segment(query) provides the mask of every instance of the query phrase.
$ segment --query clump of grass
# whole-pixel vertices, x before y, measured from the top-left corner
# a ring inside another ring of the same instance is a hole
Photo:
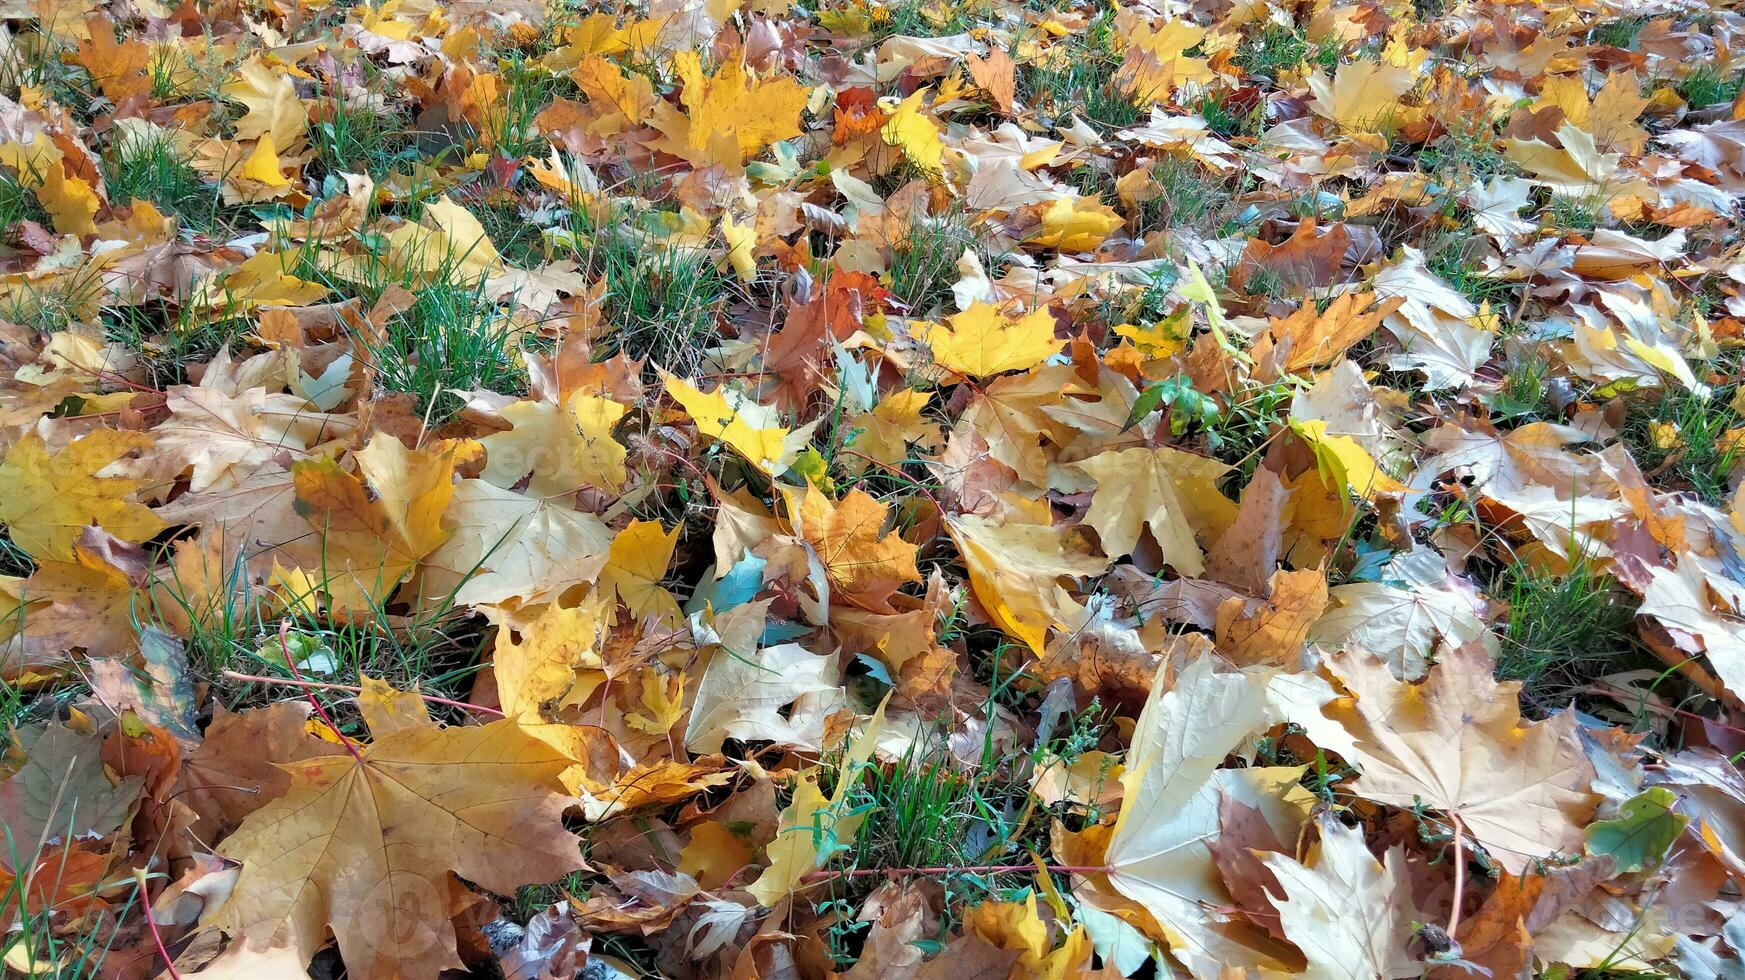
[[[951,3],[946,0],[898,0],[875,8],[872,12],[872,39],[875,43],[895,36],[926,37],[946,37],[968,32],[978,26],[973,12],[968,5]]]
[[[77,324],[89,322],[98,310],[98,300],[103,290],[102,271],[96,263],[88,263],[71,271],[59,281],[40,284],[28,280],[15,284],[11,291],[0,297],[0,318],[43,332],[56,332]]]
[[[316,160],[324,173],[364,173],[377,180],[383,179],[405,163],[418,159],[405,122],[396,115],[366,106],[348,104],[339,96],[318,104],[317,118],[311,120],[309,136]]]
[[[1276,77],[1281,71],[1294,68],[1306,61],[1326,70],[1331,70],[1337,66],[1339,59],[1338,44],[1325,41],[1313,45],[1303,32],[1281,25],[1271,24],[1257,36],[1247,37],[1239,44],[1233,59],[1236,64],[1251,73]]]
[[[1424,247],[1425,264],[1428,269],[1478,307],[1488,303],[1494,310],[1505,309],[1514,302],[1520,284],[1484,275],[1477,253],[1485,240],[1471,234],[1459,232],[1442,232],[1433,237]]]
[[[242,337],[249,325],[237,305],[223,297],[218,308],[205,308],[195,305],[178,306],[156,300],[140,305],[102,307],[99,319],[106,338],[124,346],[136,354],[151,383],[159,387],[187,382],[189,366],[209,360],[221,349]]]
[[[1115,77],[1123,60],[1105,44],[1099,42],[1100,33],[1095,29],[1105,18],[1100,18],[1084,40],[1070,41],[1019,71],[1018,80],[1019,96],[1048,119],[1064,121],[1068,116],[1076,115],[1088,122],[1110,128],[1132,126],[1142,119],[1145,111],[1134,98],[1119,88]]]
[[[1627,49],[1633,46],[1640,31],[1648,23],[1648,17],[1640,15],[1631,15],[1595,25],[1590,32],[1590,43],[1594,44]]]
[[[1504,375],[1498,390],[1489,400],[1489,406],[1497,418],[1504,419],[1527,419],[1547,415],[1547,387],[1552,378],[1549,361],[1544,356],[1534,353],[1519,358]]]
[[[1226,476],[1226,489],[1235,497],[1252,477],[1265,455],[1265,450],[1288,420],[1291,402],[1298,385],[1289,378],[1263,385],[1252,384],[1229,394],[1227,403],[1207,428],[1206,436],[1209,449],[1214,457],[1232,466],[1234,470]]]
[[[207,183],[193,167],[187,155],[168,136],[147,136],[119,141],[105,151],[103,159],[104,176],[111,199],[121,205],[134,200],[148,200],[161,211],[178,217],[184,225],[203,231],[214,231],[221,225],[223,207],[220,186]]]
[[[1740,461],[1740,443],[1728,433],[1745,424],[1732,404],[1729,390],[1704,395],[1681,388],[1664,391],[1643,410],[1632,414],[1621,435],[1644,471],[1660,485],[1690,491],[1709,504],[1720,504],[1731,493],[1733,469]]]
[[[704,352],[720,340],[719,319],[730,283],[715,261],[704,250],[672,246],[632,222],[598,223],[583,213],[575,238],[581,272],[589,282],[603,276],[606,284],[602,301],[603,321],[613,329],[599,346],[602,357],[621,352],[680,373],[693,373],[704,363]]]
[[[265,593],[247,564],[247,555],[239,552],[218,571],[218,582],[183,582],[175,573],[160,582],[136,613],[135,628],[156,627],[183,639],[191,671],[214,688],[231,707],[263,703],[283,692],[272,686],[226,679],[225,671],[295,679],[286,658],[296,661],[299,673],[315,681],[357,685],[363,676],[383,679],[400,689],[418,687],[431,694],[460,700],[479,665],[483,639],[482,620],[456,614],[451,596],[409,616],[391,614],[387,602],[373,602],[351,616],[330,616],[319,593],[288,594],[284,611],[273,611],[264,601]],[[364,734],[354,704],[337,703],[330,709],[346,734]],[[282,642],[279,630],[288,621]]]
[[[1234,183],[1229,179],[1213,174],[1192,160],[1171,155],[1165,157],[1152,168],[1151,175],[1158,185],[1159,195],[1142,203],[1139,209],[1138,228],[1140,233],[1183,227],[1213,228],[1221,224],[1233,199]]]
[[[546,246],[543,229],[524,215],[520,200],[509,191],[503,191],[465,202],[469,209],[477,218],[500,255],[510,264],[525,268],[536,267],[545,261]]]
[[[1736,74],[1729,77],[1718,67],[1711,63],[1700,66],[1676,84],[1676,90],[1689,106],[1696,108],[1731,102],[1738,97],[1745,75]]]
[[[549,142],[537,131],[534,120],[558,95],[574,91],[569,81],[518,56],[502,65],[503,96],[495,105],[487,106],[477,134],[479,144],[499,156],[514,159],[530,156],[541,156],[548,152]]]
[[[1607,214],[1606,199],[1600,194],[1583,197],[1577,197],[1558,194],[1551,197],[1545,211],[1552,220],[1553,226],[1589,235],[1602,224]]]
[[[966,249],[977,252],[987,268],[989,258],[973,230],[963,218],[955,216],[936,218],[920,216],[910,222],[903,240],[893,247],[887,271],[892,294],[917,315],[928,315],[945,305],[952,295],[951,291],[959,276],[956,265]]]
[[[488,298],[482,281],[462,282],[441,273],[416,289],[414,302],[388,319],[380,335],[359,337],[376,365],[378,384],[386,390],[408,394],[414,397],[418,411],[433,427],[451,419],[462,407],[462,394],[477,388],[511,394],[523,389],[527,380],[515,344],[516,328],[509,311],[500,308]]]
[[[9,229],[20,221],[29,220],[45,225],[50,220],[33,191],[23,185],[9,169],[0,168],[0,229]]]
[[[1545,711],[1567,704],[1570,697],[1602,675],[1614,670],[1637,649],[1633,639],[1634,611],[1606,573],[1584,555],[1575,560],[1566,574],[1559,575],[1537,569],[1519,560],[1502,570],[1495,593],[1508,603],[1509,610],[1502,633],[1496,672],[1500,678],[1521,681],[1524,701]]]

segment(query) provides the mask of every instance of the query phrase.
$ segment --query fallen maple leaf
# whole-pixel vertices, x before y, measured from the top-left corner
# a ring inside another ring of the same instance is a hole
[[[1490,658],[1474,643],[1451,649],[1419,685],[1396,681],[1386,665],[1368,653],[1342,652],[1328,659],[1330,669],[1351,694],[1324,707],[1324,718],[1301,721],[1318,742],[1329,724],[1348,732],[1325,737],[1354,740],[1350,760],[1362,773],[1350,788],[1362,798],[1405,808],[1422,806],[1444,814],[1513,874],[1520,874],[1530,861],[1558,854],[1580,855],[1584,841],[1582,830],[1599,798],[1590,790],[1595,771],[1576,743],[1574,714],[1568,711],[1538,723],[1522,722],[1517,696],[1519,684],[1495,682]]]
[[[1274,900],[1285,933],[1305,954],[1309,967],[1299,975],[1324,980],[1361,976],[1391,979],[1421,975],[1423,967],[1407,948],[1413,933],[1411,889],[1401,848],[1390,848],[1379,863],[1364,844],[1362,829],[1348,828],[1330,815],[1317,820],[1320,836],[1319,857],[1312,867],[1276,853],[1262,856],[1283,890]]]
[[[402,731],[350,752],[295,763],[285,795],[249,815],[225,843],[224,852],[244,865],[231,897],[209,920],[237,937],[237,950],[259,951],[287,945],[306,963],[332,930],[349,971],[363,978],[434,974],[460,964],[448,915],[448,875],[452,872],[502,894],[584,868],[576,837],[563,828],[561,817],[570,800],[558,790],[557,776],[571,761],[509,719],[476,728],[416,728]]]
[[[52,456],[40,435],[32,432],[11,447],[0,467],[0,519],[15,544],[37,559],[73,560],[75,543],[85,528],[95,524],[125,541],[145,541],[161,531],[166,524],[143,505],[131,498],[139,484],[124,478],[97,475],[126,454],[144,451],[154,444],[147,434],[100,429],[73,441]]]

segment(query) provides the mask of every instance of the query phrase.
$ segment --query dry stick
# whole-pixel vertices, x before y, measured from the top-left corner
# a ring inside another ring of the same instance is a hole
[[[255,675],[226,670],[222,675],[228,679],[259,683],[269,683],[308,689],[342,691],[359,695],[363,689],[357,686]],[[414,694],[422,700],[483,714],[506,717],[504,712],[495,708],[424,694]]]
[[[166,970],[171,980],[181,980],[160,933],[150,906],[150,898],[146,888],[147,875],[143,868],[134,868],[133,873],[138,888],[141,907],[156,947],[165,964]]]
[[[1453,822],[1454,870],[1454,887],[1452,907],[1447,933],[1450,941],[1454,941],[1459,927],[1464,896],[1465,876],[1465,859],[1463,853],[1463,844],[1464,828],[1458,814],[1450,814]]]
[[[862,877],[922,875],[1017,873],[1031,873],[1039,870],[1054,873],[1108,873],[1113,870],[1112,866],[1038,865],[1033,863],[1017,864],[970,866],[944,866],[909,868],[825,870],[809,872],[801,879],[808,883],[845,877]]]

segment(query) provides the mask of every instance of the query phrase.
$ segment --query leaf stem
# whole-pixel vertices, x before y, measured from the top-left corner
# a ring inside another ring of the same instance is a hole
[[[182,980],[161,936],[152,911],[150,897],[147,891],[147,874],[143,868],[134,868],[133,873],[136,883],[143,913],[153,940],[159,954],[163,959],[168,977],[172,980]]]
[[[304,691],[306,697],[322,720],[354,759],[360,768],[364,766],[361,755],[351,741],[340,730],[311,689],[305,686]],[[280,622],[279,639],[282,653],[288,667],[299,682],[303,680],[288,647],[288,632],[291,622],[287,619]]]
[[[1113,869],[1109,866],[1041,865],[1032,863],[991,865],[890,868],[865,868],[815,871],[807,873],[802,880],[808,883],[841,878],[891,876],[939,876],[955,874],[971,874],[1028,873],[1038,871],[1057,873],[1108,873]]]
[[[285,685],[307,689],[344,691],[355,694],[361,693],[362,689],[357,686],[255,675],[225,670],[222,675],[228,679],[250,682]],[[416,694],[421,700],[497,717],[507,717],[500,709],[425,694]]]
[[[1446,931],[1450,941],[1457,941],[1456,937],[1461,917],[1465,886],[1465,858],[1463,853],[1464,827],[1458,814],[1450,814],[1453,824],[1454,870],[1454,889],[1449,923]]]

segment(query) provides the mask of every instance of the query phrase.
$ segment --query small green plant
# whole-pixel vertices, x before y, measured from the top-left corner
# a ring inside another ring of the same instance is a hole
[[[337,96],[319,105],[321,117],[311,123],[309,136],[317,162],[324,173],[364,173],[380,181],[403,165],[419,158],[413,148],[405,122],[392,113],[367,106],[352,105]]]
[[[1497,663],[1498,677],[1523,682],[1523,700],[1544,710],[1567,701],[1568,697],[1617,665],[1635,650],[1632,634],[1634,611],[1614,585],[1610,575],[1581,554],[1564,575],[1543,571],[1519,559],[1504,569],[1493,592],[1508,603]]]
[[[0,166],[0,229],[9,229],[19,221],[30,220],[43,224],[51,220],[38,201],[34,192],[24,186],[11,170]]]
[[[107,338],[124,346],[136,354],[151,383],[158,387],[186,383],[190,366],[209,360],[222,348],[237,341],[250,325],[232,296],[217,296],[217,306],[207,307],[196,304],[175,305],[159,300],[128,306],[104,306],[99,321]]]
[[[731,283],[712,257],[700,249],[668,245],[634,222],[595,226],[586,220],[576,237],[580,269],[588,282],[603,276],[606,282],[602,304],[603,321],[613,328],[598,349],[603,356],[621,352],[678,373],[692,373],[705,362],[704,352],[720,339],[718,320]]]
[[[1590,32],[1590,40],[1592,44],[1628,49],[1633,46],[1639,33],[1649,20],[1646,16],[1632,15],[1613,20],[1594,26]]]
[[[1466,232],[1443,232],[1424,245],[1425,267],[1478,307],[1488,303],[1493,309],[1506,308],[1514,302],[1520,284],[1484,274],[1478,255],[1483,239]]]
[[[1265,123],[1265,103],[1260,99],[1247,104],[1226,95],[1215,95],[1207,92],[1201,99],[1197,107],[1200,115],[1212,131],[1224,137],[1255,136],[1261,132]]]
[[[1740,441],[1731,433],[1745,424],[1733,406],[1731,389],[1702,394],[1681,387],[1662,392],[1629,418],[1622,435],[1642,469],[1663,486],[1690,491],[1709,504],[1720,504],[1731,492],[1734,468],[1740,461]]]
[[[898,36],[917,37],[946,37],[965,33],[976,27],[975,13],[970,4],[958,4],[943,0],[898,0],[875,8],[872,20],[872,38],[875,42]]]
[[[1229,394],[1226,406],[1206,429],[1207,446],[1212,455],[1233,466],[1226,488],[1234,494],[1253,476],[1273,438],[1283,429],[1289,416],[1291,402],[1298,390],[1298,382],[1287,379],[1263,385],[1250,385]]]
[[[1110,128],[1132,126],[1144,117],[1144,109],[1134,97],[1120,90],[1115,77],[1122,59],[1105,46],[1096,43],[1094,32],[1086,32],[1090,40],[1067,42],[1064,48],[1022,69],[1018,75],[1019,96],[1051,119],[1065,123],[1073,114],[1088,122]]]
[[[516,328],[509,311],[489,300],[483,281],[463,282],[456,275],[440,274],[417,288],[415,301],[389,318],[379,336],[358,335],[378,370],[378,383],[383,389],[413,395],[419,413],[434,426],[450,420],[461,409],[464,394],[477,388],[511,394],[524,389],[526,380],[515,342]]]
[[[1151,175],[1158,186],[1159,195],[1141,203],[1137,220],[1139,233],[1186,227],[1209,229],[1217,227],[1225,220],[1234,195],[1235,183],[1232,179],[1213,174],[1190,159],[1169,155],[1152,168]]]
[[[209,183],[193,168],[187,156],[169,136],[143,136],[111,144],[104,154],[103,165],[109,195],[118,205],[137,200],[148,200],[161,211],[179,218],[185,226],[204,232],[216,231],[221,225],[224,209],[220,186]]]
[[[910,222],[904,239],[893,248],[887,271],[892,294],[906,305],[915,316],[935,315],[951,299],[953,286],[960,277],[957,264],[966,250],[977,253],[987,266],[987,256],[973,229],[963,220],[954,216],[939,218],[918,216]]]
[[[1337,66],[1339,59],[1339,45],[1328,41],[1312,44],[1303,32],[1281,25],[1271,24],[1256,36],[1247,37],[1239,44],[1233,61],[1249,73],[1275,77],[1284,70],[1295,68],[1306,61],[1324,70],[1331,70]]]
[[[1498,419],[1530,419],[1545,413],[1547,385],[1551,379],[1549,360],[1535,353],[1520,358],[1505,374],[1498,390],[1489,400],[1489,407]]]
[[[1676,85],[1677,92],[1692,108],[1700,108],[1734,101],[1739,95],[1742,83],[1745,83],[1745,74],[1726,75],[1720,68],[1712,64],[1705,64],[1699,66]]]

